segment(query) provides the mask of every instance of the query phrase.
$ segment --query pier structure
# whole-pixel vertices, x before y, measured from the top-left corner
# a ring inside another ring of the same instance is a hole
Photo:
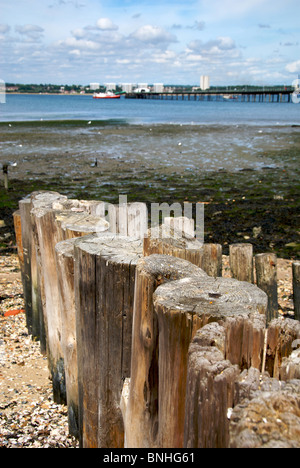
[[[142,99],[163,100],[194,101],[221,101],[255,102],[284,103],[288,103],[292,102],[292,95],[293,89],[287,86],[286,88],[277,90],[265,88],[254,90],[237,90],[239,91],[210,90],[190,92],[182,91],[167,92],[129,93],[125,95],[126,99]]]

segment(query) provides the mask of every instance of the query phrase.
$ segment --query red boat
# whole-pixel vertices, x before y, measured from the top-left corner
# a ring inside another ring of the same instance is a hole
[[[102,93],[94,93],[93,98],[96,99],[120,99],[120,95],[119,94],[115,94],[109,91],[108,92]]]

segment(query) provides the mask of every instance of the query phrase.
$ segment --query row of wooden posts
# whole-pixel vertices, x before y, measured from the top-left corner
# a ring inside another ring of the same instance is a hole
[[[19,202],[19,210],[14,214],[15,228],[23,281],[28,329],[34,338],[40,340],[42,353],[47,354],[55,402],[68,404],[69,432],[79,438],[81,447],[163,447],[225,447],[237,445],[239,428],[231,428],[228,410],[241,411],[245,408],[240,404],[247,382],[259,392],[262,379],[300,379],[300,367],[297,346],[300,342],[300,321],[278,318],[276,257],[270,253],[255,256],[257,285],[253,284],[253,250],[249,244],[238,244],[230,246],[230,260],[233,278],[222,278],[222,249],[220,245],[199,243],[195,238],[178,230],[176,219],[166,219],[163,225],[149,230],[143,240],[136,235],[147,222],[145,205],[140,203],[106,206],[104,202],[71,200],[55,192],[36,192]],[[294,263],[295,318],[299,318],[299,263]]]

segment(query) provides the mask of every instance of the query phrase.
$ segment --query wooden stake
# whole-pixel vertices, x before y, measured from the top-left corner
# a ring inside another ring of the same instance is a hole
[[[231,244],[230,247],[230,264],[233,277],[234,278],[240,281],[244,281],[252,283],[254,282],[253,267],[253,248],[252,244]]]
[[[187,260],[201,268],[203,255],[203,245],[193,237],[188,234],[178,231],[169,225],[163,224],[161,226],[149,229],[147,233],[147,237],[144,238],[143,252],[145,257],[154,254],[160,254],[169,255]]]
[[[292,266],[293,274],[293,287],[294,305],[294,309],[295,319],[300,321],[300,261],[295,261],[297,262],[293,262],[293,268]]]
[[[191,276],[201,278],[206,278],[206,274],[196,266],[185,260],[164,255],[155,254],[139,260],[137,264],[136,275],[132,340],[132,349],[131,370],[130,389],[126,411],[122,410],[125,425],[126,447],[137,448],[157,447],[158,415],[158,330],[157,321],[153,306],[153,293],[160,284],[177,279]]]
[[[66,391],[68,410],[68,415],[69,433],[77,438],[79,437],[78,400],[78,382],[77,359],[77,346],[76,329],[75,306],[74,277],[74,243],[78,239],[74,238],[69,240],[60,242],[55,246],[59,291],[61,308],[62,330],[61,339],[64,361],[66,384]]]
[[[233,323],[235,317],[241,315],[248,319],[251,311],[266,314],[267,300],[265,293],[253,285],[226,278],[209,278],[198,280],[188,278],[163,285],[156,289],[154,296],[154,305],[158,316],[159,338],[159,359],[158,426],[158,447],[178,448],[183,447],[187,369],[187,359],[189,345],[197,330],[210,322],[223,321],[231,316]],[[243,340],[237,340],[235,333],[233,335],[239,349],[238,358],[243,356],[244,345]],[[261,338],[263,350],[263,333]]]
[[[222,352],[215,343],[226,340],[226,329],[217,323],[213,323],[206,326],[197,332],[189,348],[185,418],[184,447],[189,448],[227,448],[229,444],[229,420],[227,414],[228,408],[233,408],[235,381],[241,372],[237,365],[233,366],[229,360],[225,360]],[[210,340],[213,334],[214,339]]]
[[[273,319],[278,317],[278,302],[277,279],[277,255],[270,253],[263,254],[259,254],[255,256],[256,278],[257,282],[257,286],[265,292],[267,293],[268,299],[267,324]]]
[[[211,244],[203,244],[203,252],[202,263],[201,267],[209,276],[216,277],[222,277],[222,246],[219,244]]]
[[[4,184],[4,187],[7,191],[9,187],[8,184],[8,168],[9,164],[5,163],[4,162],[3,167]]]
[[[135,272],[137,262],[142,255],[142,241],[123,236],[107,235],[102,238],[95,236],[86,236],[75,242],[75,292],[77,347],[78,361],[79,405],[80,444],[84,447],[120,448],[124,446],[124,430],[120,404],[123,382],[130,374],[132,331],[132,324]]]

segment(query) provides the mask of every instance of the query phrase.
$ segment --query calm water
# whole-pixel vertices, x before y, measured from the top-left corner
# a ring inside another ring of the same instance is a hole
[[[15,163],[10,172],[17,178],[61,175],[89,177],[93,169],[93,163],[97,159],[101,171],[123,173],[125,169],[135,173],[157,170],[163,173],[216,171],[224,169],[231,172],[247,169],[253,170],[283,168],[295,170],[299,167],[300,143],[300,105],[289,103],[244,103],[236,101],[215,102],[136,100],[122,98],[118,100],[96,100],[89,96],[8,95],[6,103],[0,105],[0,161]]]
[[[254,125],[292,125],[300,124],[300,105],[289,103],[252,103],[233,101],[216,102],[172,101],[138,100],[127,99],[123,97],[119,100],[96,100],[89,96],[10,95],[6,95],[6,104],[0,104],[0,121],[9,121],[72,120],[98,120],[102,121],[119,120],[132,124],[140,124],[169,123],[191,125],[235,125],[239,124]]]

